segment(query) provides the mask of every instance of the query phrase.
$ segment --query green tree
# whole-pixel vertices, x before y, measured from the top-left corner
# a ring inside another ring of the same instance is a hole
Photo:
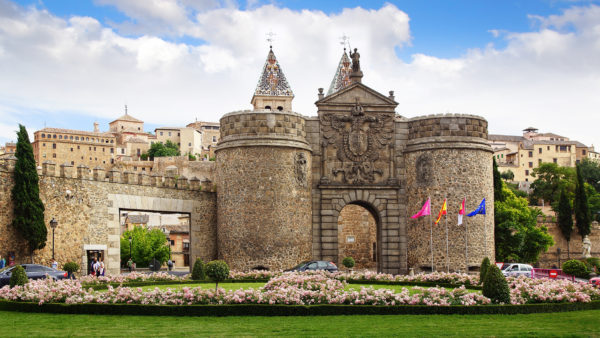
[[[137,267],[147,267],[152,259],[154,258],[162,264],[168,260],[169,256],[169,247],[166,241],[166,237],[163,232],[156,228],[150,230],[140,226],[136,226],[131,230],[125,231],[122,235],[120,242],[121,250],[121,261],[126,262],[129,258],[129,251],[130,247],[129,238],[131,235],[132,239],[131,246],[132,258]]]
[[[180,155],[179,146],[168,139],[165,144],[158,142],[153,143],[147,153],[148,156],[151,160],[155,157],[159,157],[178,156]]]
[[[594,161],[584,158],[579,165],[581,173],[585,182],[593,186],[596,191],[600,191],[600,164]]]
[[[558,202],[561,188],[565,188],[568,193],[574,191],[575,183],[575,172],[573,168],[561,167],[554,163],[543,163],[537,168],[533,169],[531,176],[536,178],[534,182],[532,182],[531,187],[532,191],[530,197],[531,204],[537,204],[539,200],[543,199],[545,203],[550,203],[555,211],[558,206],[553,202]]]
[[[47,238],[47,229],[44,220],[44,206],[39,196],[39,180],[33,153],[33,149],[30,143],[27,131],[24,126],[19,125],[18,138],[15,155],[17,159],[14,174],[14,179],[15,183],[12,190],[12,199],[14,207],[14,216],[12,224],[28,243],[32,263],[34,262],[33,257],[34,251],[45,247]]]
[[[12,289],[15,286],[22,286],[28,283],[29,281],[24,268],[20,265],[17,265],[13,270],[11,276],[9,280],[9,285]]]
[[[505,197],[503,191],[503,184],[502,180],[501,175],[498,170],[498,167],[495,158],[493,158],[493,172],[494,194],[494,200],[500,202],[504,201]]]
[[[582,238],[587,235],[591,232],[590,223],[591,225],[591,217],[589,205],[583,177],[580,166],[578,164],[577,169],[577,182],[575,192],[574,209],[576,224],[578,231]]]
[[[495,264],[491,264],[488,268],[485,278],[483,282],[482,294],[487,297],[491,299],[493,303],[497,303],[510,304],[510,292],[507,281],[504,276],[500,270]]]
[[[192,275],[192,277],[191,275],[192,280],[203,280],[206,278],[205,269],[205,265],[202,259],[201,258],[197,258],[193,266]]]
[[[503,192],[506,197],[504,202],[495,202],[495,237],[496,261],[518,261],[522,262],[533,263],[537,261],[541,252],[545,252],[554,242],[546,227],[537,225],[537,217],[542,212],[537,208],[530,208],[525,198],[515,196],[508,188],[504,188]]]
[[[573,214],[571,204],[564,189],[561,189],[560,197],[557,214],[557,219],[558,225],[563,236],[567,242],[567,249],[568,257],[570,260],[570,241],[573,228]]]
[[[506,181],[512,181],[514,178],[514,173],[510,170],[508,170],[501,173],[501,178],[505,180]]]
[[[211,261],[205,265],[205,272],[208,277],[216,283],[215,291],[218,292],[218,283],[226,279],[229,275],[229,267],[225,261],[221,260],[214,260],[216,261]]]
[[[485,276],[491,263],[488,257],[485,257],[482,262],[480,266],[480,284],[482,284],[485,279]]]

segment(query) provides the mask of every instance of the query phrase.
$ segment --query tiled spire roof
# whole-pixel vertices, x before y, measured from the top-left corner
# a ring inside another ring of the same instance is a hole
[[[351,61],[348,56],[345,49],[338,65],[338,66],[334,77],[328,90],[327,95],[330,95],[346,87],[351,83],[350,76],[352,69]]]
[[[261,76],[259,79],[254,95],[257,96],[283,96],[294,97],[293,93],[271,48],[268,54]]]

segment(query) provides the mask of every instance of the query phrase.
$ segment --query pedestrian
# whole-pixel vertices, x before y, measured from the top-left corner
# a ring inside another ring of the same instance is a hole
[[[51,264],[51,266],[53,269],[57,269],[58,268],[58,264],[56,260],[54,258]]]
[[[132,271],[135,271],[136,269],[136,263],[134,262],[132,262]]]
[[[90,264],[90,274],[93,276],[97,275],[96,274],[96,269],[95,269],[97,261],[97,258],[94,257]]]
[[[6,265],[6,259],[5,261],[4,257],[0,256],[0,269],[4,268]]]
[[[131,258],[130,257],[127,263],[127,267],[129,268],[129,272],[132,272],[133,266],[133,262]]]
[[[105,272],[105,267],[104,263],[102,259],[100,259],[99,262],[98,275],[100,276],[104,276]]]
[[[172,271],[173,267],[173,265],[174,265],[172,260],[170,258],[167,263],[168,269],[170,271]]]
[[[100,261],[95,259],[95,261],[93,269],[95,273],[95,276],[98,277],[100,276]]]

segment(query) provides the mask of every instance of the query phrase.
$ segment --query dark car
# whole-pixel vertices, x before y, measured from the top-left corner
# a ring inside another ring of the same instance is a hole
[[[337,272],[338,270],[337,266],[333,262],[321,261],[306,261],[299,264],[293,268],[284,271],[309,271],[324,270],[330,272]]]
[[[68,274],[67,272],[58,270],[53,268],[41,265],[35,264],[20,264],[25,270],[26,274],[29,279],[41,279],[46,278],[46,275],[55,280],[59,280],[67,278]],[[14,269],[17,265],[9,267],[0,270],[0,286],[9,285],[10,278]]]

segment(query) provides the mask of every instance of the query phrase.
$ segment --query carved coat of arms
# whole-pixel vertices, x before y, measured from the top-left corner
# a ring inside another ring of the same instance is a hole
[[[324,134],[324,146],[332,145],[337,149],[336,156],[342,163],[342,167],[334,168],[332,172],[334,176],[341,174],[343,183],[357,184],[374,183],[376,174],[383,175],[383,171],[376,168],[375,163],[380,157],[380,149],[388,145],[392,140],[392,129],[386,126],[387,122],[391,120],[391,115],[368,116],[364,114],[364,110],[358,99],[350,115],[328,114],[323,115],[322,121],[323,125],[331,128]]]

